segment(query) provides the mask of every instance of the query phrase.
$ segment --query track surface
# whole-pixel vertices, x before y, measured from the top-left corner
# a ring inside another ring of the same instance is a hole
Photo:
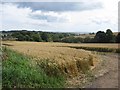
[[[95,70],[94,73],[96,76],[96,77],[92,82],[85,86],[87,88],[118,88],[118,61],[120,57],[120,55],[116,54],[112,54],[114,53],[110,54],[101,55],[101,57],[104,61],[104,63]]]

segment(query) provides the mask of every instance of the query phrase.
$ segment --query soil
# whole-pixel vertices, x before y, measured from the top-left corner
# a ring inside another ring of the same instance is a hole
[[[89,74],[86,76],[84,74],[79,76],[80,77],[76,77],[72,79],[68,79],[67,81],[69,89],[70,88],[118,88],[118,61],[120,57],[120,55],[119,55],[116,53],[99,53],[99,57],[101,58],[100,65],[99,63],[97,67],[93,69],[91,73],[87,73]]]
[[[105,53],[105,55],[100,55],[102,60],[103,60],[103,63],[94,70],[93,73],[95,76],[94,80],[91,80],[93,81],[84,86],[86,88],[118,88],[118,61],[120,57],[120,55],[119,55],[115,53]]]

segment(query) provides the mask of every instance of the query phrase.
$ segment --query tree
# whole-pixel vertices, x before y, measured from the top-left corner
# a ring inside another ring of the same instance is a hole
[[[53,43],[54,42],[60,41],[59,36],[56,34],[52,36]]]
[[[81,38],[79,38],[71,36],[70,37],[66,37],[61,40],[62,42],[69,43],[79,43],[83,42],[83,39]]]
[[[105,43],[106,41],[106,33],[103,31],[98,31],[95,36],[94,38],[94,42],[99,43]]]
[[[30,36],[29,35],[25,35],[25,39],[26,41],[30,41]]]
[[[120,43],[120,31],[116,37],[116,42],[119,43]]]
[[[41,42],[42,40],[39,34],[34,34],[32,35],[33,41]]]
[[[16,37],[18,41],[24,41],[25,40],[25,36],[21,34],[18,34]]]
[[[114,37],[113,32],[109,29],[107,29],[106,32],[106,41],[109,43],[114,42]]]
[[[41,36],[42,40],[46,42],[52,41],[51,40],[51,39],[50,35],[44,32],[41,34]]]
[[[90,43],[92,39],[88,36],[84,38],[84,42],[86,43]]]

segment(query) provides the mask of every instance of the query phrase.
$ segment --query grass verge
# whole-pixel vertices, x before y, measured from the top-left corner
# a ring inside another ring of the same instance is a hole
[[[47,74],[46,73],[40,66],[34,63],[33,65],[33,63],[34,61],[30,58],[14,51],[10,50],[6,48],[3,48],[2,63],[2,87],[5,88],[51,88],[51,87],[53,88],[64,87],[65,81],[65,80],[64,76],[60,75],[55,76],[51,76]]]

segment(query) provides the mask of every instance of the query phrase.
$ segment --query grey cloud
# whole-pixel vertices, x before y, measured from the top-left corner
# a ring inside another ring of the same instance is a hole
[[[21,2],[17,3],[18,5],[18,7],[28,7],[32,9],[34,11],[38,10],[47,11],[54,11],[58,12],[71,11],[78,11],[91,10],[95,9],[102,8],[102,3],[100,2],[91,3],[87,2],[89,3],[79,2]]]
[[[48,22],[65,22],[69,20],[63,17],[59,17],[48,15],[40,14],[42,15],[35,15],[31,14],[30,17],[31,18],[39,20],[46,20]]]

